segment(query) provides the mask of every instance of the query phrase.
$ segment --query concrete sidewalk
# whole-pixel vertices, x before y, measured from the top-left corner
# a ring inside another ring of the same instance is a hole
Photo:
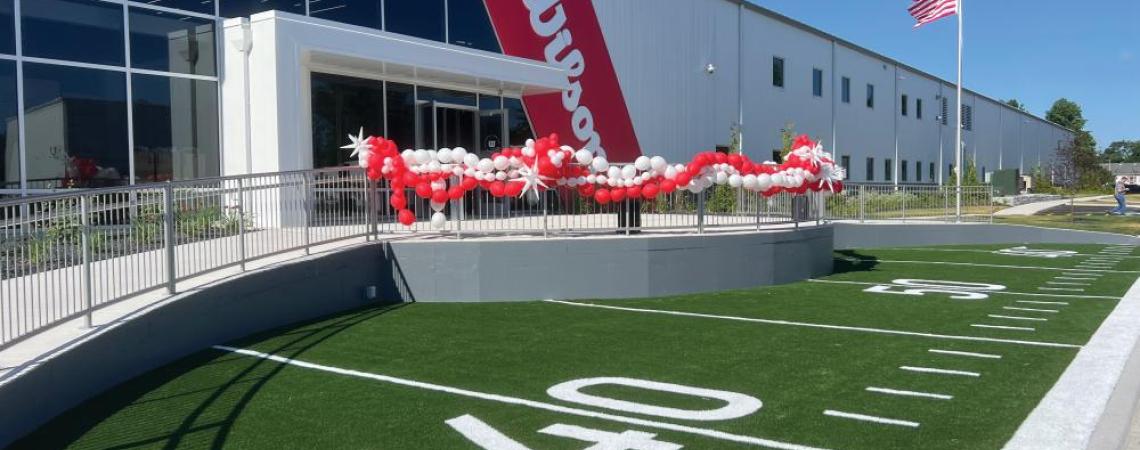
[[[994,216],[1027,216],[1034,215],[1058,206],[1067,205],[1071,202],[1079,203],[1098,200],[1112,197],[1108,195],[1098,195],[1100,196],[1081,197],[1074,200],[1068,199],[1049,201],[1030,203],[1011,207],[994,212]]]

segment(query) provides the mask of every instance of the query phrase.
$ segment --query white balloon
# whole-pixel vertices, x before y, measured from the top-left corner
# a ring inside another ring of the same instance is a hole
[[[745,189],[753,191],[757,189],[757,175],[749,174],[744,176],[742,181],[742,185]]]
[[[723,185],[727,183],[729,177],[725,172],[721,171],[717,171],[715,177],[715,183],[718,185]]]
[[[591,166],[595,172],[603,172],[607,171],[610,166],[607,160],[604,156],[595,156],[592,161]]]
[[[645,156],[640,156],[635,159],[634,165],[638,171],[646,171],[651,169],[651,163],[649,158]]]
[[[703,191],[705,187],[701,182],[695,180],[686,188],[691,192],[695,193],[699,193]]]
[[[531,146],[527,146],[522,149],[522,153],[527,157],[534,157],[535,155],[535,151],[533,147]],[[529,139],[528,142],[530,142]]]
[[[507,179],[507,173],[502,171],[497,171],[494,176],[496,180],[501,181],[503,181]]]
[[[476,167],[479,165],[480,161],[479,157],[476,154],[468,153],[463,157],[463,163],[469,167]]]
[[[431,173],[436,173],[440,171],[441,169],[441,165],[438,161],[432,160],[431,161],[427,163],[427,171]]]
[[[770,176],[770,184],[773,186],[778,186],[782,187],[784,184],[784,177],[782,173],[775,173]]]
[[[443,229],[447,225],[447,220],[446,215],[441,212],[437,212],[432,215],[430,223],[433,228],[439,230]]]
[[[621,176],[626,179],[631,179],[637,175],[638,168],[633,165],[627,165],[621,168]]]
[[[500,170],[506,170],[510,165],[510,160],[506,157],[500,155],[493,160],[493,164],[495,169]]]
[[[415,154],[414,150],[410,149],[405,149],[401,154],[401,156],[406,165],[412,165],[415,161]]]
[[[444,148],[439,150],[436,155],[439,162],[444,164],[451,163],[453,156],[451,148]]]
[[[667,167],[664,172],[664,176],[666,179],[673,180],[675,179],[678,173],[677,169],[673,167]]]
[[[447,186],[445,181],[441,180],[436,180],[429,183],[433,191],[436,190],[445,190]]]
[[[438,203],[434,201],[429,201],[430,207],[431,207],[433,211],[438,211],[436,212],[442,211],[442,210],[446,205],[446,203]]]
[[[587,183],[592,184],[598,183],[598,179],[597,181],[598,176],[594,174],[590,174],[585,177]]]
[[[665,170],[668,165],[666,160],[660,156],[655,156],[650,159],[650,165],[652,169],[659,172]]]
[[[452,150],[452,160],[457,163],[465,161],[466,155],[468,154],[465,148],[461,147],[457,147]]]
[[[471,167],[467,167],[466,169],[463,169],[463,175],[464,175],[468,177],[475,177],[476,173],[477,172],[475,168]]]
[[[734,188],[738,188],[743,184],[743,180],[741,176],[736,174],[731,174],[733,175],[728,176],[728,185]]]
[[[588,177],[584,176],[580,176],[576,177],[576,183],[579,185],[586,184],[588,181]],[[593,184],[593,181],[589,181],[589,183]]]
[[[533,139],[527,139],[524,144],[525,149],[526,148],[531,148],[533,151],[533,148],[535,144],[535,140]]]
[[[575,154],[575,158],[578,164],[585,166],[590,164],[593,160],[593,153],[586,149],[580,149]]]
[[[454,166],[451,170],[452,170],[452,174],[455,176],[461,176],[465,173],[463,168],[458,166]]]
[[[510,166],[517,166],[521,165],[521,161],[516,157],[512,156],[508,158],[508,159]]]
[[[621,169],[617,166],[610,166],[606,174],[608,178],[613,179],[621,177]]]
[[[604,175],[598,174],[600,175],[596,175],[595,180],[596,184],[607,184],[608,178]],[[595,175],[590,175],[593,176]]]
[[[420,164],[424,164],[428,163],[431,159],[427,151],[422,149],[415,150],[414,157],[415,163]]]

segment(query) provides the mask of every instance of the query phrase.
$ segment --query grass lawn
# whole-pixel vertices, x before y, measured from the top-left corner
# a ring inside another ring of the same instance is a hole
[[[1102,254],[1103,246],[1047,245],[1030,248],[1071,251],[1053,256],[994,253],[1015,245],[845,251],[836,253],[836,273],[822,279],[764,288],[637,300],[455,304],[419,303],[366,309],[225,344],[243,352],[209,349],[134,379],[73,409],[12,446],[19,449],[66,448],[337,448],[446,449],[479,448],[471,439],[509,439],[523,445],[485,448],[582,449],[624,433],[625,442],[641,440],[644,446],[605,448],[1000,449],[1140,274],[1140,256]],[[598,377],[616,377],[582,383],[573,399],[555,385]]]
[[[1117,216],[1100,213],[1098,214],[1077,214],[1075,218],[1069,215],[1047,215],[994,217],[994,222],[999,223],[1038,226],[1045,227],[1071,229],[1117,233],[1135,236],[1140,234],[1140,220],[1133,216]]]

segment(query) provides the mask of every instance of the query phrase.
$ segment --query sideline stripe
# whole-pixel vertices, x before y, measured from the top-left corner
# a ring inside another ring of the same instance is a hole
[[[895,335],[925,337],[940,339],[1004,343],[1057,348],[1080,348],[1080,345],[1060,343],[994,338],[974,336],[950,335],[850,326],[822,324],[781,320],[765,319],[675,311],[622,307],[615,306],[554,300],[548,299],[543,302],[574,306],[634,312],[736,321],[826,329]]]
[[[1088,286],[1092,285],[1090,283],[1072,282],[1047,281],[1046,284],[1057,285],[1082,286]]]
[[[844,412],[832,410],[826,410],[822,413],[826,416],[838,417],[889,425],[895,425],[916,428],[921,425],[917,422],[886,418],[874,416]]]
[[[1038,287],[1037,290],[1050,291],[1056,291],[1077,292],[1084,292],[1084,288],[1066,288],[1044,287]]]
[[[994,318],[1015,320],[1038,321],[1049,321],[1045,318],[1031,317],[1009,316],[1003,315],[989,314],[988,317]]]
[[[1000,359],[1003,357],[1001,355],[981,353],[959,351],[935,349],[929,349],[928,352],[932,353],[949,355],[973,357],[989,359]]]
[[[906,366],[902,366],[898,368],[905,371],[936,374],[953,375],[976,377],[980,377],[981,373],[974,372],[955,370],[922,367]]]
[[[1080,272],[1076,273],[1064,273],[1061,275],[1068,276],[1076,276],[1091,277],[1095,278],[1104,276],[1102,275],[1104,274],[1094,273],[1087,273]]]
[[[1068,280],[1091,281],[1095,281],[1098,279],[1095,277],[1079,277],[1062,276],[1058,276],[1053,279]]]
[[[1016,303],[1032,304],[1051,305],[1060,305],[1067,306],[1071,304],[1065,302],[1057,302],[1039,301],[1017,300]]]
[[[214,345],[213,349],[245,355],[294,366],[326,372],[384,382],[404,386],[527,407],[559,413],[568,414],[666,430],[692,434],[723,440],[783,450],[824,450],[819,448],[742,435],[739,435],[713,430],[604,413],[496,394],[486,393],[385,375],[323,365],[313,363],[256,351],[219,345]]]
[[[885,248],[879,248],[874,250],[889,251],[912,251],[935,252],[958,252],[981,253],[991,254],[1003,256],[1022,257],[1036,257],[1024,255],[1003,253],[997,253],[1002,249],[992,250],[970,249],[947,249],[919,247],[889,247]],[[1106,255],[1099,252],[1097,253],[1078,253],[1061,256],[1061,258],[1074,257],[1103,257]],[[1050,249],[1037,249],[1029,248],[1030,251],[1046,251]],[[1130,256],[1125,252],[1122,257],[1138,257],[1136,256]],[[1050,259],[1057,259],[1055,258],[1039,257],[1037,258]]]
[[[1053,270],[1057,271],[1064,270],[1086,270],[1094,272],[1115,273],[1140,273],[1140,271],[1110,270],[1061,268],[1032,266],[1005,265],[999,264],[968,263],[956,262],[930,261],[900,260],[884,260],[853,258],[843,258],[848,260],[860,262],[879,263],[921,264],[945,265],[998,268],[1020,269],[1033,270]]]
[[[939,394],[893,389],[877,387],[867,387],[865,391],[880,393],[890,395],[894,395],[925,398],[944,400],[949,400],[954,399],[952,395]]]
[[[979,293],[990,294],[1001,294],[1040,297],[1086,298],[1089,299],[1100,299],[1117,300],[1121,297],[1094,295],[1062,294],[1030,293],[1005,291],[978,291]],[[922,288],[919,286],[911,286],[896,284],[889,282],[868,282],[837,280],[808,279],[809,282],[834,284],[844,284],[873,286],[882,285],[912,288]]]
[[[1033,312],[1052,313],[1059,313],[1059,310],[1026,308],[1005,306],[1002,308],[1006,310],[1027,311]]]
[[[1035,328],[1028,327],[1006,326],[999,325],[979,324],[970,324],[971,327],[979,328],[994,329],[1010,330],[1025,331],[1035,331]]]

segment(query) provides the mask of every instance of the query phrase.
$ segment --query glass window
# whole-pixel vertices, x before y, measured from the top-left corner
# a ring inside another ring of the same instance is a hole
[[[884,173],[886,181],[893,181],[893,159],[885,159],[884,164]]]
[[[779,57],[773,57],[772,66],[772,82],[773,86],[778,87],[784,87],[784,59]]]
[[[215,13],[215,0],[146,0],[141,2],[151,5],[183,10],[212,15]]]
[[[385,0],[384,5],[386,30],[391,32],[433,40],[438,41],[445,41],[445,11],[444,0]]]
[[[923,102],[921,98],[917,98],[919,99],[916,99],[915,107],[916,119],[917,119],[921,120],[923,115]]]
[[[339,148],[347,143],[347,134],[357,135],[363,127],[364,136],[375,135],[380,136],[384,135],[383,108],[383,83],[380,81],[317,73],[313,73],[311,79],[312,110],[313,168],[340,166],[353,163],[351,156],[352,150]]]
[[[214,21],[137,8],[130,8],[131,67],[162,71],[202,75],[216,75]]]
[[[509,145],[514,146],[523,146],[527,139],[534,139],[534,133],[525,110],[523,103],[520,99],[504,97],[504,107],[507,111],[508,119]]]
[[[901,96],[900,103],[901,108],[900,110],[902,116],[908,116],[908,97],[905,93]]]
[[[874,158],[866,158],[866,181],[874,181]]]
[[[823,74],[822,70],[818,69],[813,69],[813,95],[816,97],[821,97],[823,90]]]
[[[24,63],[24,80],[27,177],[30,183],[37,183],[41,186],[78,187],[98,187],[128,183],[129,162],[125,74],[119,72],[44,64]]]
[[[354,25],[378,29],[382,29],[382,0],[310,0],[310,15],[316,17]]]
[[[500,53],[500,46],[491,23],[483,0],[448,0],[448,35],[450,43],[462,46]]]
[[[842,103],[850,103],[851,99],[850,90],[850,78],[846,77],[842,77],[841,81],[842,97]]]
[[[0,189],[20,189],[20,160],[18,136],[18,116],[16,74],[16,63],[12,61],[0,61],[0,115],[5,120],[0,130]]]
[[[497,151],[506,145],[504,134],[506,113],[502,106],[502,98],[494,95],[479,95],[479,102],[479,151],[481,155],[487,155]]]
[[[933,163],[929,163],[929,170],[928,172],[929,178],[931,182],[935,181],[936,178],[935,173],[935,163],[931,162]]]
[[[132,102],[134,126],[134,158],[136,182],[150,182],[192,179],[220,175],[220,161],[218,123],[217,84],[213,81],[135,74],[132,78]]]
[[[24,54],[28,56],[79,61],[90,63],[121,66],[125,64],[122,5],[93,0],[36,0],[22,2],[22,26]]]
[[[386,82],[386,127],[387,138],[394,141],[401,150],[417,147],[416,136],[416,121],[415,88],[411,85],[392,82]]]
[[[15,54],[14,11],[14,0],[0,0],[0,53]]]
[[[304,0],[220,0],[220,14],[224,17],[244,17],[261,12],[272,10],[276,10],[294,13],[303,15],[305,13]]]
[[[457,91],[439,88],[419,86],[417,92],[417,99],[421,101],[432,101],[457,105],[468,106],[476,106],[476,94],[468,92]]]
[[[915,166],[915,171],[916,181],[917,181],[921,182],[923,177],[922,176],[922,162],[920,161],[916,161]]]
[[[851,161],[849,155],[845,155],[841,157],[841,166],[846,173],[845,179],[850,177],[851,171]]]
[[[904,182],[908,181],[908,170],[909,164],[907,160],[902,160],[900,167],[901,167],[900,180]]]
[[[874,85],[870,84],[867,84],[866,94],[866,106],[869,108],[874,108]]]

